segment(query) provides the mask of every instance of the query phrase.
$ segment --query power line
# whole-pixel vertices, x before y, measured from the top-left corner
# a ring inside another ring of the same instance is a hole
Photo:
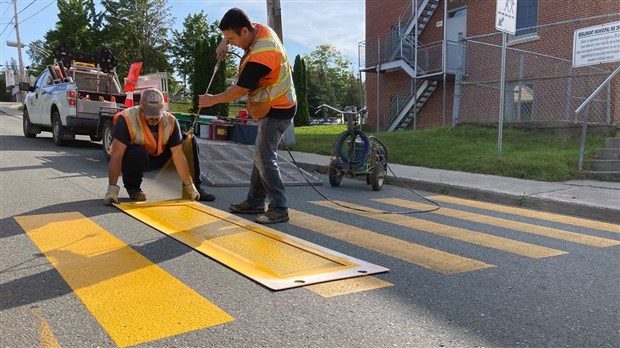
[[[0,36],[2,36],[2,35],[6,30],[9,26],[10,25],[14,22],[13,21],[9,21],[11,22],[7,23],[6,27],[1,31],[3,32],[0,32]]]
[[[38,11],[25,19],[21,20],[22,23],[27,20],[31,18],[44,10],[48,7],[56,2],[56,0],[53,1],[49,3],[49,4],[42,8]]]
[[[16,14],[18,15],[20,14],[29,7],[37,1],[38,0],[33,0],[33,1],[20,11]]]
[[[4,12],[0,17],[3,17],[6,13],[10,7],[11,6],[7,6],[6,10]]]

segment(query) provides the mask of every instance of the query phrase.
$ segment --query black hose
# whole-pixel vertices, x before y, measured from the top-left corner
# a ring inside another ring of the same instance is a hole
[[[359,130],[354,130],[353,135],[349,132],[344,132],[339,135],[335,142],[334,148],[334,152],[340,162],[344,166],[357,166],[365,163],[368,159],[372,148],[370,140],[366,134]],[[355,142],[360,139],[362,143],[361,151],[357,151],[356,146],[359,145]],[[345,144],[348,144],[348,148],[345,152]]]

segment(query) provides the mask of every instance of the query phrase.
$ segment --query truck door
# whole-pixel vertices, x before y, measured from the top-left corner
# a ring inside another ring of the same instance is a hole
[[[44,117],[43,105],[51,100],[51,94],[44,88],[48,85],[52,83],[51,77],[46,69],[39,77],[35,83],[34,89],[33,93],[35,94],[34,98],[31,98],[29,108],[29,115],[32,123],[37,124],[49,124],[49,117]]]

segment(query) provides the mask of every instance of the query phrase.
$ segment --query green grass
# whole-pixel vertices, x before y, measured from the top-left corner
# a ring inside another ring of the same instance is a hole
[[[561,181],[582,178],[577,170],[580,144],[578,136],[570,138],[538,131],[528,131],[509,129],[503,130],[501,159],[498,155],[498,129],[475,127],[460,127],[455,129],[445,128],[437,128],[412,131],[371,133],[381,140],[388,149],[389,163],[427,167],[545,181]],[[295,127],[295,144],[291,146],[291,150],[330,155],[335,138],[346,128],[342,125],[327,126]],[[587,137],[584,165],[584,169],[588,169],[588,159],[594,157],[594,149],[604,147],[605,136],[592,136]]]

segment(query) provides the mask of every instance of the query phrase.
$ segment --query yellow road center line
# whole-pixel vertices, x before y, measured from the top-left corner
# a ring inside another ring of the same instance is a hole
[[[59,348],[61,347],[59,343],[53,333],[48,323],[43,316],[39,307],[32,307],[31,310],[37,319],[39,328],[40,348]]]
[[[451,274],[472,271],[495,266],[480,261],[449,253],[421,245],[412,243],[371,231],[294,210],[289,209],[290,223],[328,236],[337,239],[388,255],[425,268],[444,274]]]
[[[618,233],[620,233],[620,225],[581,218],[543,212],[536,211],[528,209],[516,207],[511,207],[488,203],[469,200],[446,196],[433,196],[428,198],[435,201],[450,203],[499,212],[513,214],[526,217],[556,222],[583,227]]]
[[[70,287],[116,344],[123,347],[151,341],[232,321],[232,317],[105,230],[78,212],[56,214],[21,216],[15,218],[34,243],[58,271]]]
[[[544,226],[539,226],[532,224],[495,217],[448,208],[443,207],[433,212],[434,214],[462,219],[475,222],[516,230],[522,232],[553,238],[596,247],[606,247],[620,245],[620,241],[600,237],[581,234]],[[375,201],[407,208],[410,209],[425,210],[433,207],[430,205],[413,202],[400,199],[376,199]]]
[[[473,244],[495,249],[531,258],[542,258],[566,254],[566,252],[496,236],[457,227],[442,224],[413,217],[400,214],[382,214],[380,210],[347,202],[337,202],[358,209],[370,211],[370,213],[357,211],[339,206],[326,201],[317,201],[312,203],[323,206],[369,218],[445,237],[463,241]]]
[[[323,297],[327,298],[365,291],[373,290],[386,287],[393,286],[392,284],[371,276],[366,276],[364,277],[360,277],[341,280],[324,283],[315,284],[306,286],[305,288]]]

